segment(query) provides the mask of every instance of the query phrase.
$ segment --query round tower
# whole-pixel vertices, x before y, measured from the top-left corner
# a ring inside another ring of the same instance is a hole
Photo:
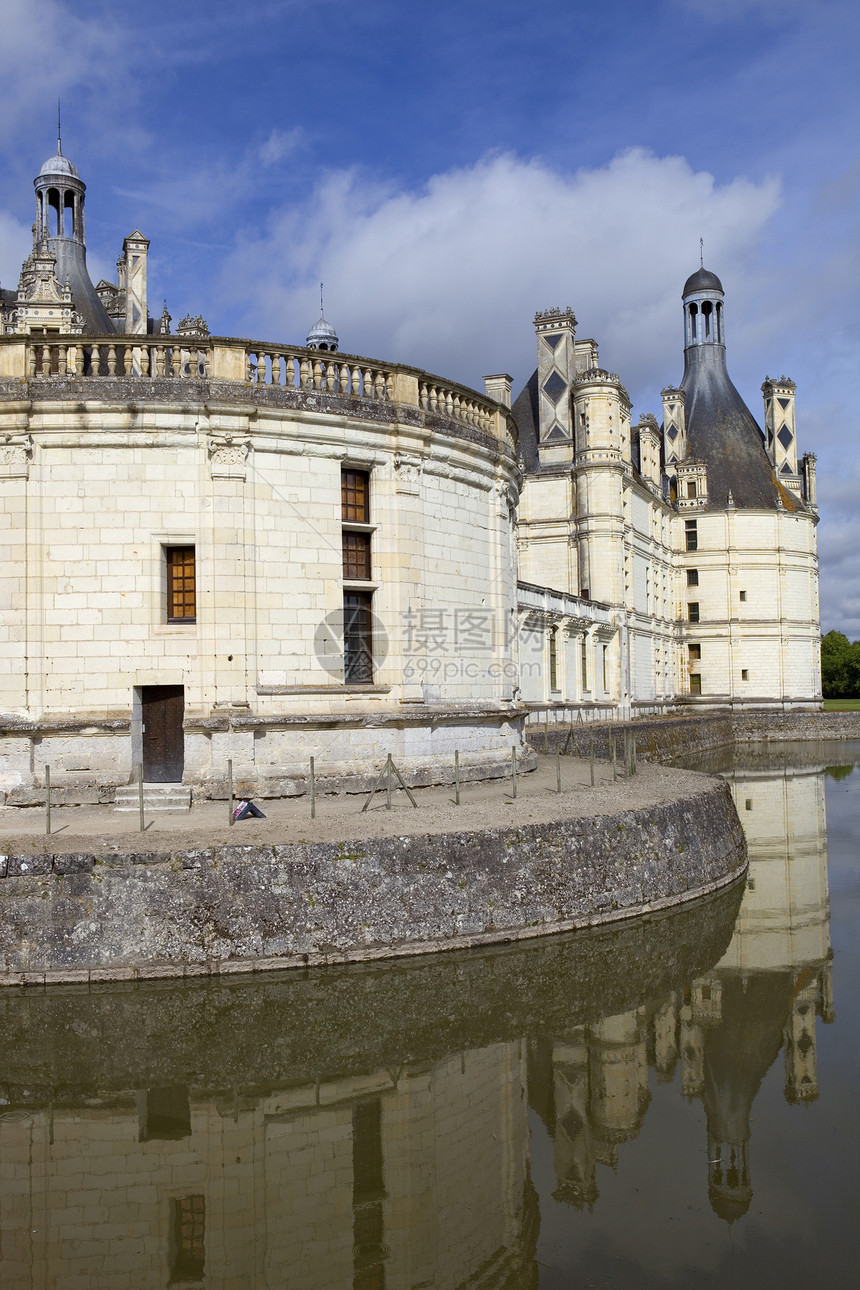
[[[617,375],[601,369],[591,368],[577,377],[572,386],[575,442],[576,526],[580,596],[618,605],[623,599],[623,556],[624,514],[623,491],[625,463],[630,460],[630,400]]]
[[[36,219],[34,227],[34,252],[53,256],[56,262],[55,275],[59,283],[71,287],[73,306],[83,317],[86,331],[91,334],[108,334],[116,330],[95,291],[87,270],[85,242],[85,186],[76,167],[62,153],[61,142],[58,138],[57,154],[46,160],[34,181],[36,200]]]
[[[725,298],[722,285],[717,275],[702,266],[687,279],[682,293],[685,321],[685,350],[702,346],[720,346],[725,352],[724,319],[724,306]]]

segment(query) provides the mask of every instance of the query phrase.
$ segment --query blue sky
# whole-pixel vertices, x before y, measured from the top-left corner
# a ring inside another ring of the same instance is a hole
[[[528,3],[523,0],[444,0],[418,5],[399,0],[268,0],[251,7],[220,0],[128,6],[82,0],[0,0],[5,65],[0,208],[0,281],[13,286],[30,242],[33,175],[53,149],[55,100],[62,95],[64,149],[88,183],[87,238],[92,277],[110,276],[124,236],[138,226],[151,240],[150,309],[166,296],[173,316],[202,312],[214,332],[300,342],[317,315],[318,281],[326,281],[326,309],[347,351],[408,362],[480,387],[483,374],[507,369],[521,385],[534,365],[532,313],[551,304],[574,306],[581,334],[600,341],[602,363],[621,374],[639,412],[660,412],[659,390],[682,374],[680,291],[705,239],[705,259],[726,287],[728,363],[735,382],[760,420],[762,378],[786,372],[796,381],[800,448],[818,453],[823,624],[860,637],[860,440],[857,432],[860,163],[858,92],[860,7],[848,0],[678,0]]]

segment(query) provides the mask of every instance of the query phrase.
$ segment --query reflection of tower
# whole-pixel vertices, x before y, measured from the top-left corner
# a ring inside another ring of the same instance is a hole
[[[554,1141],[554,1159],[557,1183],[553,1198],[578,1208],[591,1207],[598,1198],[596,1165],[616,1166],[619,1144],[637,1135],[649,1098],[647,1070],[648,1066],[642,1009],[611,1016],[571,1031],[563,1042],[533,1044],[530,1054],[529,1091],[531,1102],[544,1121]]]
[[[707,1116],[709,1197],[714,1211],[730,1223],[747,1212],[752,1196],[749,1150],[751,1108],[763,1079],[784,1045],[786,1099],[793,1104],[817,1097],[815,1015],[833,1020],[830,968],[829,911],[826,861],[823,774],[819,771],[790,772],[780,768],[779,772],[761,769],[733,772],[733,790],[747,836],[750,864],[746,891],[732,940],[724,957],[708,977],[694,982],[680,1017],[683,1092],[702,1097]]]

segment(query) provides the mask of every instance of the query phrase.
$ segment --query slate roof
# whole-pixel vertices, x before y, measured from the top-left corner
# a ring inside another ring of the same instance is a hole
[[[724,295],[724,290],[720,280],[717,275],[701,266],[687,280],[683,288],[682,297],[694,292],[707,291],[717,291]]]
[[[512,405],[512,415],[518,429],[518,446],[525,470],[534,474],[539,468],[539,412],[538,389],[538,372],[536,369]]]
[[[727,505],[730,491],[734,505],[740,508],[771,509],[804,510],[797,496],[778,481],[766,452],[763,433],[728,375],[723,345],[689,346],[685,352],[685,370],[681,385],[686,397],[686,414],[688,458],[704,462],[707,467],[709,508],[722,509]]]

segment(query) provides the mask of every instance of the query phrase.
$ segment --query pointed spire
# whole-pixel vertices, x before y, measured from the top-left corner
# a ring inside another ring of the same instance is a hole
[[[700,268],[703,268],[703,238],[700,237],[699,241],[700,243]]]
[[[58,141],[57,150],[58,156],[62,156],[61,137],[61,102],[58,96]]]

